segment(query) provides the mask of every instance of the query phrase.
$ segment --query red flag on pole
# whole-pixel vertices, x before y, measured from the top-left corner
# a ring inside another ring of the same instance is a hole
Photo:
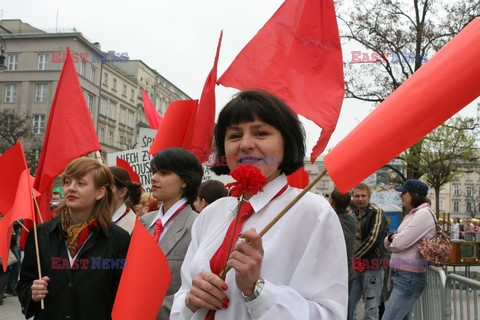
[[[117,166],[122,168],[127,171],[132,182],[138,183],[140,186],[142,185],[140,179],[138,175],[133,169],[128,162],[122,159],[117,157],[116,160],[116,164]]]
[[[91,116],[89,112],[71,55],[70,48],[67,48],[67,56],[60,77],[50,111],[42,149],[34,181],[34,188],[42,194],[37,200],[40,208],[41,213],[45,221],[52,217],[48,217],[52,185],[55,178],[61,174],[70,161],[79,157],[101,149],[95,130]],[[22,244],[26,238],[25,231],[22,234]]]
[[[0,211],[5,215],[0,221],[0,259],[1,257],[4,273],[8,265],[8,256],[12,231],[12,225],[16,220],[25,219],[33,220],[34,214],[32,193],[32,182],[30,178],[30,174],[27,166],[21,142],[19,142],[4,153],[0,158]]]
[[[159,127],[161,123],[163,118],[162,117],[158,112],[153,104],[150,100],[146,92],[142,87],[142,96],[144,108],[144,112],[147,120],[151,128],[157,130]]]
[[[311,154],[312,163],[325,148],[335,128],[339,116],[344,93],[343,66],[341,48],[333,0],[286,0],[268,22],[242,50],[218,81],[222,85],[240,89],[259,88],[276,95],[290,105],[294,111],[312,121],[322,128],[321,135]]]
[[[161,249],[141,223],[137,219],[132,235],[126,259],[125,268],[122,273],[112,313],[112,320],[151,319],[155,319],[160,309],[163,300],[165,296],[171,280],[171,274],[168,263]]]
[[[306,170],[305,172],[305,167],[302,167],[287,177],[288,184],[292,187],[303,189],[308,185],[309,181],[309,174]]]
[[[148,153],[153,155],[160,151],[170,147],[177,147],[190,148],[192,140],[193,130],[193,125],[196,117],[196,113],[198,102],[198,100],[181,100],[179,101],[172,101],[168,107],[161,125],[159,128]]]
[[[213,133],[215,122],[215,109],[216,105],[215,88],[217,77],[217,67],[223,32],[222,30],[219,38],[215,57],[214,64],[208,76],[204,85],[200,101],[196,115],[196,119],[194,125],[191,150],[199,159],[202,163],[207,161],[212,151],[213,141]]]
[[[441,124],[480,95],[480,87],[478,83],[478,76],[480,72],[480,64],[475,62],[480,55],[480,18],[476,18],[448,43],[427,63],[418,70],[396,90],[334,148],[327,155],[324,160],[327,170],[340,192],[346,192]],[[361,164],[357,163],[361,158]]]

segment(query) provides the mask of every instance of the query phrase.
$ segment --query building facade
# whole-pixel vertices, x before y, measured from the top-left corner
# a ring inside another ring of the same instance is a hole
[[[188,95],[140,60],[130,60],[126,52],[102,51],[99,43],[91,43],[81,33],[74,29],[49,32],[41,30],[19,20],[0,20],[0,35],[6,43],[5,58],[6,71],[0,72],[0,111],[9,108],[32,119],[32,136],[24,141],[26,153],[32,155],[32,164],[38,159],[50,110],[68,46],[70,48],[84,94],[102,149],[102,155],[112,152],[134,148],[137,141],[138,132],[141,127],[148,127],[143,108],[141,89],[144,88],[159,112],[163,115],[170,101],[189,99]]]

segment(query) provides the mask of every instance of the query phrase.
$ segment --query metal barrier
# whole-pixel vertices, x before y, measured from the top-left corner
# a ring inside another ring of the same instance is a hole
[[[429,266],[426,276],[427,277],[426,286],[422,294],[413,307],[413,316],[414,320],[441,320],[445,319],[445,313],[449,311],[444,308],[445,296],[445,292],[446,276],[444,271],[440,268],[432,266]]]
[[[446,279],[445,304],[449,309],[449,311],[446,315],[446,320],[476,320],[480,319],[479,306],[480,297],[479,296],[480,282],[455,274],[449,274]]]

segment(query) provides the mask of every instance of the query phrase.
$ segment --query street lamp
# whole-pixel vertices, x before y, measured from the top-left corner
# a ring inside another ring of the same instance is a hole
[[[6,43],[2,36],[0,34],[0,71],[6,70],[7,68],[5,64],[5,60],[6,58],[4,54],[4,53],[6,49]]]

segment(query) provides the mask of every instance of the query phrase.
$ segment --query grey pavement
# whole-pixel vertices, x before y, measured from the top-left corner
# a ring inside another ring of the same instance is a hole
[[[25,319],[24,315],[21,312],[21,307],[17,296],[8,296],[3,300],[4,304],[0,306],[0,320],[21,320]]]

